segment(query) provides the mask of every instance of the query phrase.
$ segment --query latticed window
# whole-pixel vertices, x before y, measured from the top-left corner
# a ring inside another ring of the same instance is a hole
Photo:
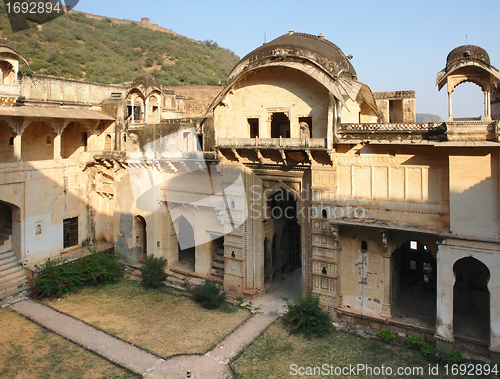
[[[67,248],[78,245],[78,217],[74,217],[74,218],[65,219],[63,222],[64,238],[64,248]]]

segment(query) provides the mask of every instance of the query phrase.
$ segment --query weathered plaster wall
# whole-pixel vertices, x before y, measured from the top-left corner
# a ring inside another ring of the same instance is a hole
[[[340,285],[342,297],[342,308],[363,315],[379,317],[382,312],[382,304],[384,300],[384,261],[383,257],[384,249],[380,241],[380,231],[358,228],[347,229],[340,227],[341,246],[340,261]],[[361,251],[361,241],[367,241],[367,251]]]
[[[273,112],[286,112],[290,120],[290,138],[299,138],[300,133],[298,117],[312,117],[312,130],[313,138],[326,137],[327,114],[328,104],[328,91],[316,81],[304,74],[295,70],[287,68],[270,68],[254,72],[240,81],[236,88],[228,93],[223,100],[223,106],[219,106],[215,109],[214,122],[217,127],[216,133],[218,138],[250,138],[250,132],[247,118],[259,118],[260,138],[271,138],[271,116]]]
[[[499,156],[497,151],[493,151],[474,149],[466,152],[452,153],[449,158],[450,172],[450,220],[452,233],[493,238],[498,238],[500,229],[499,200],[499,189],[498,185],[499,175]]]
[[[448,180],[448,165],[446,152],[429,149],[398,146],[391,151],[386,147],[365,146],[359,145],[352,148],[345,146],[337,148],[338,176],[337,174],[338,206],[358,208],[363,217],[381,219],[389,221],[407,222],[443,230],[447,230],[449,224],[448,211],[449,203]],[[337,217],[347,214],[347,209],[338,212]]]
[[[54,158],[54,148],[53,142],[56,135],[53,129],[45,123],[39,122],[32,122],[25,130],[22,136],[22,142],[21,146],[22,150],[22,160],[26,161],[49,160]],[[48,144],[47,137],[51,138]]]

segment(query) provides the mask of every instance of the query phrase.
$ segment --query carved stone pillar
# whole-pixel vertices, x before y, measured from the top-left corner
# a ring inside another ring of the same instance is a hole
[[[21,162],[22,160],[22,148],[21,144],[22,140],[22,135],[23,134],[19,133],[14,137],[13,147],[14,145],[14,161],[17,162]]]
[[[380,230],[381,235],[382,239],[382,243],[384,247],[383,260],[383,268],[384,282],[383,280],[384,288],[384,299],[382,305],[382,310],[381,317],[386,318],[392,318],[391,309],[391,285],[392,281],[391,274],[391,252],[388,247],[388,230]]]
[[[450,351],[453,347],[454,338],[453,329],[453,290],[455,279],[451,268],[448,262],[453,261],[450,257],[451,250],[442,240],[438,245],[437,262],[437,300],[435,337],[437,346]]]
[[[449,116],[448,121],[453,121],[452,108],[452,92],[448,91],[448,106]]]

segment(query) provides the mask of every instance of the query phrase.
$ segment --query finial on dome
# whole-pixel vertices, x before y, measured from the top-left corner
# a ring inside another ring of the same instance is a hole
[[[289,30],[289,35],[292,35],[296,32],[292,29]]]
[[[318,37],[320,40],[324,40],[324,34],[322,33],[320,33]]]

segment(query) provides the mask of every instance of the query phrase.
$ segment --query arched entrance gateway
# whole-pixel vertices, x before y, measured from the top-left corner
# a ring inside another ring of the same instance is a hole
[[[264,244],[264,280],[265,290],[269,289],[273,282],[279,279],[285,279],[287,275],[301,267],[301,229],[297,219],[298,211],[298,204],[296,198],[289,192],[284,189],[280,189],[267,198],[267,216],[264,222],[264,231],[265,235]]]
[[[467,257],[459,260],[453,265],[453,271],[455,278],[455,282],[453,290],[453,331],[455,336],[462,336],[489,343],[490,337],[490,293],[488,288],[488,284],[490,280],[490,270],[480,261],[471,257]]]

